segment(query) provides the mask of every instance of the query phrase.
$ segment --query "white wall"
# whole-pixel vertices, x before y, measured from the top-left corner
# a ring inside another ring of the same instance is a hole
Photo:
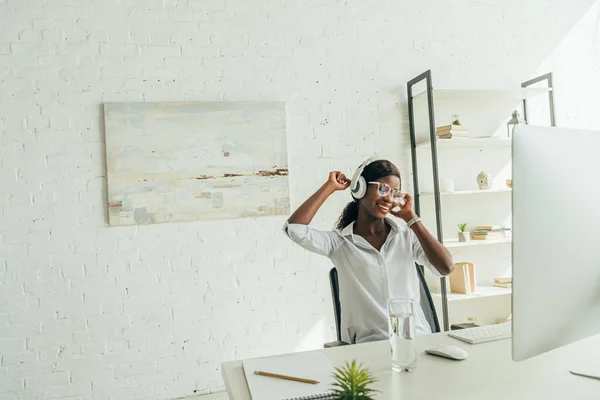
[[[563,39],[558,46],[539,68],[538,73],[553,71],[553,75],[555,89],[556,121],[558,126],[575,128],[600,130],[600,116],[597,111],[600,103],[598,95],[600,91],[600,2],[596,2],[567,35]],[[548,121],[546,111],[547,107],[543,103],[542,112],[534,115],[541,123]]]
[[[45,0],[22,1],[0,0],[0,399],[166,399],[222,388],[219,365],[224,360],[318,347],[333,336],[326,261],[291,245],[280,232],[284,217],[115,228],[106,226],[106,191],[101,104],[108,101],[278,100],[287,102],[292,206],[297,206],[334,168],[347,171],[375,151],[400,161],[406,138],[405,81],[431,67],[436,86],[489,87],[517,84],[532,73],[593,2],[531,1],[416,1],[260,0]],[[320,212],[317,226],[331,227],[347,197],[338,194]]]

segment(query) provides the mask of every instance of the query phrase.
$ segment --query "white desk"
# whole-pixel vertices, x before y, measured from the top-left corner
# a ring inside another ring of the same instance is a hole
[[[354,358],[368,366],[379,382],[374,387],[380,391],[376,399],[412,400],[417,399],[471,399],[475,400],[510,399],[600,399],[600,381],[571,374],[568,369],[576,361],[600,356],[600,334],[570,345],[522,362],[516,363],[511,360],[511,343],[510,339],[474,345],[470,345],[449,337],[444,333],[418,337],[416,342],[419,354],[417,369],[412,372],[395,373],[391,371],[389,342],[385,341],[328,349],[315,350],[324,353],[336,366]],[[244,374],[241,360],[222,363],[222,373],[230,400],[251,400]],[[440,343],[456,344],[468,351],[469,357],[462,361],[454,361],[428,355],[423,352],[425,348]]]

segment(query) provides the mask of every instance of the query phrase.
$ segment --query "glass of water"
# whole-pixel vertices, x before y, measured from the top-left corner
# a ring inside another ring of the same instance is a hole
[[[396,372],[406,371],[410,371],[416,368],[417,354],[414,342],[415,334],[415,303],[413,299],[409,298],[390,298],[387,304],[389,321],[388,321],[392,360],[392,370]]]

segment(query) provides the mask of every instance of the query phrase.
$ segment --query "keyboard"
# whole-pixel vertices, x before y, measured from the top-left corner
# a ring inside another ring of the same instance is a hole
[[[511,338],[512,334],[511,329],[511,322],[504,323],[464,329],[456,330],[449,332],[448,336],[452,337],[470,344],[475,344],[504,339]]]

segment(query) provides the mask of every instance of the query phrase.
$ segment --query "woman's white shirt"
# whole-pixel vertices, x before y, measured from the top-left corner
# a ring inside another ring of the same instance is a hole
[[[393,220],[385,219],[391,229],[379,252],[362,237],[353,233],[353,222],[342,230],[326,231],[318,230],[302,224],[284,224],[284,231],[290,239],[307,250],[328,257],[336,268],[339,276],[342,330],[342,340],[351,343],[358,343],[384,339],[388,338],[387,307],[387,299],[399,297],[414,298],[416,305],[415,321],[417,334],[426,334],[432,332],[420,306],[420,284],[414,262],[426,267],[436,276],[442,276],[428,260],[415,234],[405,225],[398,226]]]

